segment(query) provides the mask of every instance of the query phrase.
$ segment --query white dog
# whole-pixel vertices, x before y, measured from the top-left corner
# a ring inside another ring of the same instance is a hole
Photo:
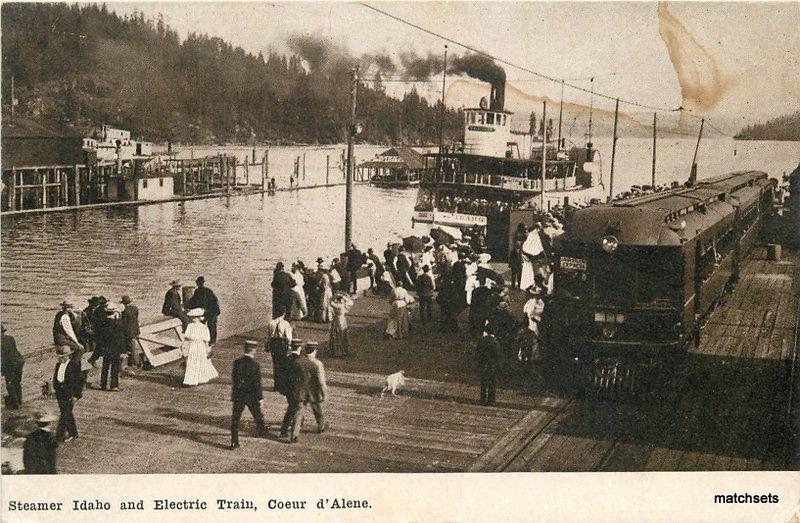
[[[390,391],[393,396],[397,396],[397,392],[401,390],[405,386],[405,382],[404,369],[397,372],[386,376],[386,386],[382,389],[381,394],[381,399],[385,393]]]

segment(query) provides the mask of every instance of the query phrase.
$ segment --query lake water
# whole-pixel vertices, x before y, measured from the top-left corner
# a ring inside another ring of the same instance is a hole
[[[50,343],[53,316],[64,296],[79,297],[81,309],[89,296],[101,294],[117,302],[123,294],[130,294],[139,307],[142,320],[159,317],[163,296],[173,278],[193,286],[195,277],[202,274],[221,300],[220,335],[225,336],[263,325],[269,316],[271,274],[276,262],[303,259],[308,265],[320,255],[328,261],[344,247],[344,186],[264,195],[239,196],[121,208],[96,209],[46,214],[2,217],[0,315],[22,351]],[[414,190],[385,190],[357,184],[354,191],[354,241],[363,250],[371,246],[381,253],[386,242],[414,232],[410,224],[416,195]],[[704,140],[698,156],[700,178],[740,169],[759,169],[777,178],[795,168],[800,158],[800,143]],[[331,180],[343,146],[333,147],[290,147],[270,149],[270,173],[283,186],[291,174],[294,158],[306,154],[306,185],[324,184],[326,155],[331,157]],[[615,170],[615,193],[635,184],[649,184],[651,168],[651,144],[649,140],[619,140]],[[657,158],[657,184],[687,179],[695,142],[691,139],[660,140]],[[253,153],[250,147],[181,150],[181,157],[200,156],[226,151],[242,158]],[[603,177],[607,185],[610,162],[610,141],[596,140],[603,159]],[[358,160],[368,159],[383,147],[358,147]]]

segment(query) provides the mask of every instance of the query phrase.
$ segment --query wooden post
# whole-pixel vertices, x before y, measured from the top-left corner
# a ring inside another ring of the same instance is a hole
[[[329,179],[330,161],[330,155],[326,155],[326,185],[329,185]]]
[[[542,143],[541,176],[540,199],[540,212],[545,212],[545,198],[544,196],[545,192],[546,170],[546,146],[547,138],[546,101],[543,101],[543,107],[542,120],[543,124]]]
[[[267,181],[265,169],[264,167],[266,163],[266,151],[265,154],[262,158],[261,169],[261,188],[262,192],[266,191],[266,187]]]
[[[256,160],[256,149],[257,148],[253,147],[252,152],[252,162],[255,166]]]
[[[610,169],[609,192],[609,201],[614,197],[613,189],[614,175],[615,158],[617,139],[617,127],[618,119],[619,99],[617,99],[616,102],[614,120],[612,148],[611,164]]]
[[[41,193],[41,208],[47,208],[48,201],[47,200],[47,189],[46,184],[47,178],[45,173],[41,173],[37,168],[35,172],[40,175]]]
[[[302,178],[305,182],[306,176],[306,154],[304,151],[303,156],[302,176]]]
[[[81,205],[81,175],[79,165],[76,164],[74,167],[74,181],[73,179],[74,187],[74,203],[77,207]],[[87,170],[89,168],[87,165]]]
[[[269,177],[269,149],[266,149],[264,155],[264,176],[265,180],[266,180],[271,183],[271,181]]]
[[[8,191],[8,195],[9,199],[8,206],[9,210],[12,211],[16,210],[17,174],[16,168],[12,167],[10,181]]]
[[[246,157],[244,161],[245,173],[245,185],[249,187],[250,183],[249,182],[249,159]],[[253,154],[255,154],[255,151],[253,151]],[[254,164],[255,166],[255,162],[253,162]]]
[[[652,166],[651,187],[655,190],[656,166],[656,141],[657,127],[656,129],[657,121],[657,113],[654,112],[653,125],[653,143],[652,162]]]
[[[223,156],[225,171],[225,177],[226,193],[231,193],[230,165],[229,160],[227,155]]]

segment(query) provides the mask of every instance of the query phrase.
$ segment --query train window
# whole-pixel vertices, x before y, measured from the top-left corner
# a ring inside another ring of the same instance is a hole
[[[502,125],[505,126],[507,125],[507,117],[504,113],[504,115],[502,115]]]
[[[487,113],[486,116],[486,123],[489,124],[494,124],[494,118],[495,114],[493,113]]]
[[[485,122],[484,118],[485,114],[483,113],[478,113],[477,116],[477,123],[480,124],[484,124]]]

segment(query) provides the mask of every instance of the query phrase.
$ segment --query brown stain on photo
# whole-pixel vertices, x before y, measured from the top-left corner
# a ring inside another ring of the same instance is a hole
[[[681,90],[684,109],[706,112],[717,106],[725,96],[726,91],[731,87],[732,81],[721,72],[714,58],[697,40],[686,28],[681,22],[670,13],[665,2],[660,2],[658,6],[659,33],[667,48],[669,56],[677,75]]]

